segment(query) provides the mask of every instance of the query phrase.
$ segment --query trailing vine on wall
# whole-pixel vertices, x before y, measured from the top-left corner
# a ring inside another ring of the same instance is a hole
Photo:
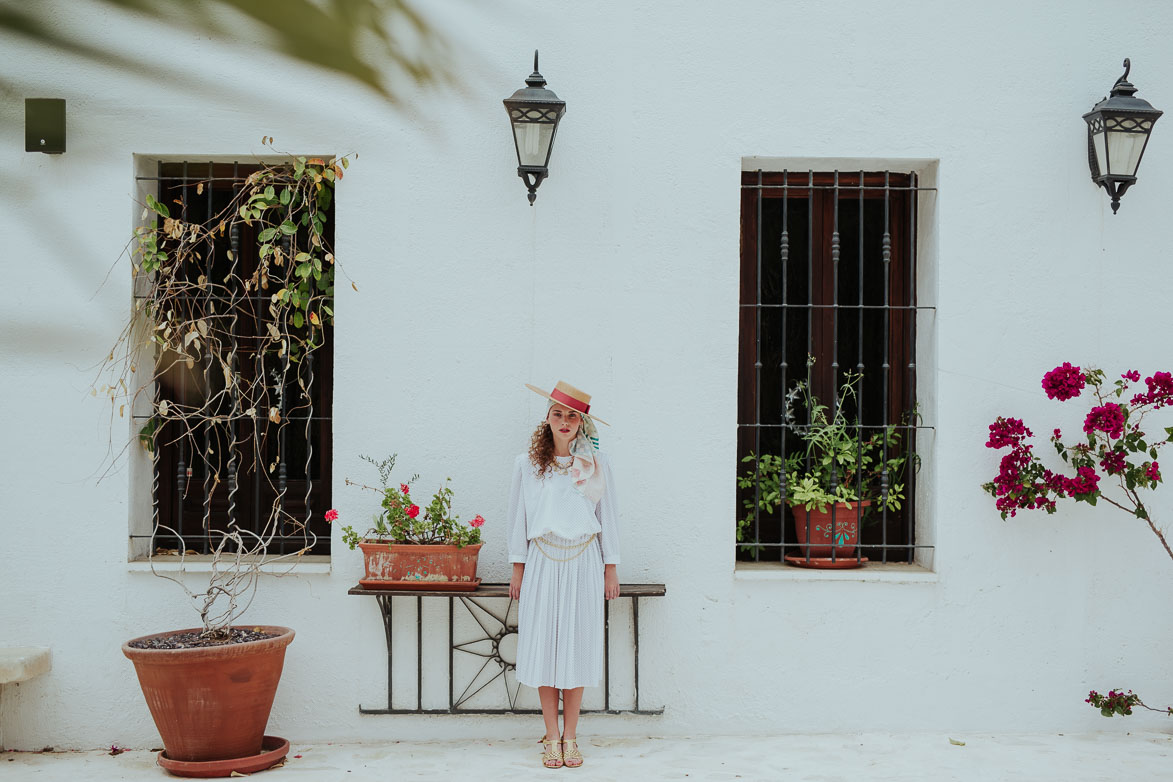
[[[310,388],[314,381],[313,355],[324,345],[332,318],[337,264],[327,238],[328,210],[350,159],[290,157],[278,164],[263,164],[237,184],[227,205],[207,221],[187,222],[183,210],[150,194],[130,245],[135,298],[132,316],[101,368],[115,379],[102,387],[120,416],[149,406],[150,412],[136,436],[155,458],[161,443],[182,442],[189,459],[188,474],[202,480],[204,498],[227,485],[228,525],[213,525],[206,507],[201,534],[214,559],[208,589],[195,593],[178,578],[154,571],[180,584],[195,603],[207,635],[222,637],[252,600],[262,565],[293,565],[317,540],[305,521],[287,512],[282,428],[305,422],[305,442],[310,443]],[[245,464],[268,480],[275,498],[252,524],[237,524],[238,513],[253,513],[252,508],[236,508],[236,493]],[[160,523],[156,466],[151,551],[154,570],[155,537],[163,534],[179,539],[178,556],[191,552],[178,531]],[[296,551],[274,552],[273,541],[294,535],[303,541]],[[181,375],[193,392],[179,395],[161,393]],[[242,263],[242,245],[249,242],[249,264]],[[199,182],[195,192],[202,195],[206,183]]]

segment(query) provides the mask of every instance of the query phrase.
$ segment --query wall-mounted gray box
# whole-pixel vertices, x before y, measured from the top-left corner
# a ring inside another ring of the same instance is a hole
[[[66,152],[66,101],[62,99],[26,99],[26,151],[36,151],[54,154],[60,154]]]

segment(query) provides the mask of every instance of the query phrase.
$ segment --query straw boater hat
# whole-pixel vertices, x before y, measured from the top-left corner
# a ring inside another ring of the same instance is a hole
[[[603,472],[596,460],[598,444],[594,423],[609,424],[589,414],[591,396],[560,380],[552,391],[548,393],[526,382],[526,387],[554,403],[563,405],[580,413],[584,418],[577,436],[570,444],[571,463],[568,468],[575,490],[591,501],[597,503],[605,492],[607,483]]]
[[[590,395],[562,381],[558,381],[553,391],[548,393],[526,382],[525,386],[536,393],[556,403],[561,404],[578,412],[593,421],[610,426],[611,425],[596,416],[589,413],[590,407]]]

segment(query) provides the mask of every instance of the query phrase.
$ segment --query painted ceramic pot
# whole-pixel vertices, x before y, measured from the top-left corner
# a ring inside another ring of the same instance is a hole
[[[816,508],[809,511],[802,505],[792,506],[799,549],[804,557],[819,558],[830,558],[833,550],[835,558],[855,558],[855,551],[859,541],[860,512],[871,504],[870,499],[859,502],[838,503],[833,506],[828,505],[825,511],[820,511]]]

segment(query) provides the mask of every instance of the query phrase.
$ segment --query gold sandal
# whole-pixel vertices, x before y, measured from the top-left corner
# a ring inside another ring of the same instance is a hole
[[[561,768],[564,764],[563,755],[561,750],[562,740],[547,739],[543,738],[538,741],[544,746],[544,751],[541,759],[544,767],[554,769]]]
[[[576,768],[583,765],[584,759],[578,748],[576,739],[561,740],[562,748],[562,754],[564,765],[569,768]],[[567,746],[572,744],[573,748]]]

